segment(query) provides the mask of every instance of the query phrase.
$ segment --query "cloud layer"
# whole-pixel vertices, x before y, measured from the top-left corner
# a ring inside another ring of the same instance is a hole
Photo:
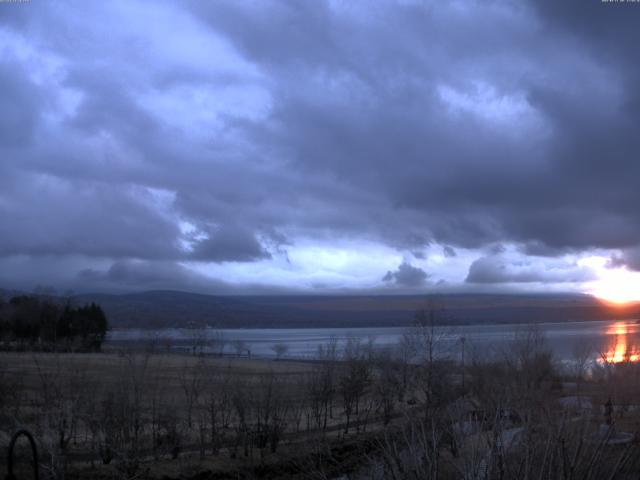
[[[54,4],[0,3],[0,265],[6,287],[46,282],[81,289],[170,287],[216,292],[235,291],[227,284],[323,291],[327,289],[434,288],[442,278],[450,286],[538,284],[580,290],[596,274],[577,261],[595,255],[611,257],[610,267],[640,270],[639,161],[640,96],[637,57],[639,5],[590,1],[482,2],[468,1],[447,3],[225,2],[69,2]],[[322,250],[327,260],[320,269],[307,252]],[[357,256],[364,247],[376,252],[366,262]],[[506,258],[492,252],[498,244],[508,246]]]

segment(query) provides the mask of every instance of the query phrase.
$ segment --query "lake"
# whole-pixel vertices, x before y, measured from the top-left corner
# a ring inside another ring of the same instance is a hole
[[[113,345],[152,343],[159,349],[175,350],[189,350],[194,345],[205,345],[204,351],[219,352],[222,348],[225,354],[240,354],[262,357],[275,357],[274,345],[280,344],[286,346],[285,358],[311,358],[317,354],[319,346],[328,344],[334,338],[340,351],[350,338],[373,346],[378,349],[389,349],[397,345],[409,328],[405,327],[377,327],[372,328],[221,329],[190,329],[182,328],[153,330],[133,329],[114,329],[108,333],[107,343]],[[592,359],[604,357],[613,362],[640,361],[640,323],[634,320],[619,321],[604,321],[541,323],[537,325],[555,356],[559,361],[570,361],[586,349],[590,350]],[[461,355],[463,342],[467,357],[476,354],[482,357],[500,354],[516,336],[526,331],[527,325],[473,325],[450,327],[439,327],[435,330],[442,338],[442,350],[447,355],[454,357]]]

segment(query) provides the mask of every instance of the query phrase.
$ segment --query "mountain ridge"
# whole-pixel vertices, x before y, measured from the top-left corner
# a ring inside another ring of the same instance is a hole
[[[485,324],[603,320],[640,318],[640,302],[622,306],[609,305],[591,296],[582,294],[474,294],[464,293],[433,295],[245,295],[213,295],[175,290],[150,290],[122,294],[102,293],[80,294],[67,297],[55,297],[62,301],[70,301],[75,304],[97,303],[102,306],[113,328],[153,328],[211,326],[223,328],[270,328],[369,327],[406,326],[413,323],[417,310],[434,308],[438,322],[442,324]],[[0,296],[4,298],[26,293],[0,289]]]
[[[556,321],[628,319],[640,317],[640,303],[618,306],[608,305],[588,295],[572,294],[453,294],[435,295],[248,295],[210,295],[172,290],[153,290],[124,294],[83,294],[72,297],[74,302],[93,302],[103,305],[113,327],[161,328],[211,325],[223,328],[270,328],[404,326],[412,323],[418,310],[431,308],[435,302],[440,323],[454,324],[550,322]]]

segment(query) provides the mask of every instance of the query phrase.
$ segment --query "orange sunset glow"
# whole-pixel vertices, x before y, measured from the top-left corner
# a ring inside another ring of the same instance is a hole
[[[609,363],[636,362],[640,360],[640,347],[637,341],[637,333],[633,325],[626,322],[622,321],[616,323],[607,329],[606,334],[609,339],[606,352],[602,354],[602,361]]]

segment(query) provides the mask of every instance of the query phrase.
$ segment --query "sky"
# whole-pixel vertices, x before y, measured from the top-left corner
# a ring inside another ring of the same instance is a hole
[[[30,290],[39,286],[82,292],[123,292],[153,289],[176,289],[212,294],[494,292],[584,292],[617,299],[640,298],[640,134],[639,3],[594,0],[504,1],[215,1],[177,1],[49,2],[0,2],[0,288]]]

